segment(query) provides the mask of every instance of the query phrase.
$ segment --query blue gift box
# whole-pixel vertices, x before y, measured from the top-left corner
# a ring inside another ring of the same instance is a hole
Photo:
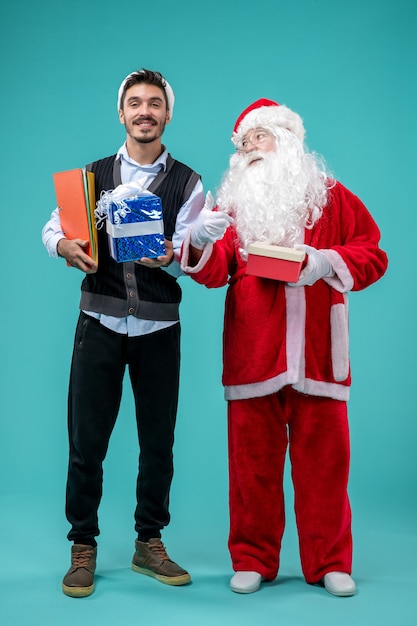
[[[108,234],[111,257],[118,262],[122,262],[138,260],[144,257],[153,258],[167,254],[164,242],[164,232],[162,216],[162,206],[161,199],[157,196],[149,194],[125,199],[116,203],[112,202],[109,206],[106,222],[106,229]]]

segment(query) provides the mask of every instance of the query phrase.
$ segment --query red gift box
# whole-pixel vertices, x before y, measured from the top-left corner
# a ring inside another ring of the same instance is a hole
[[[305,257],[305,251],[286,247],[267,244],[260,242],[256,242],[248,246],[248,257],[246,269],[246,274],[288,282],[297,282]]]

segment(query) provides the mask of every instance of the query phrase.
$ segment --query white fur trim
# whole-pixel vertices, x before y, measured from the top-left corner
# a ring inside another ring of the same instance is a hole
[[[347,305],[340,303],[332,306],[330,313],[331,339],[331,347],[333,374],[335,381],[340,382],[346,380],[349,374],[349,345],[348,322]]]
[[[339,253],[331,249],[321,250],[327,257],[333,267],[335,274],[331,277],[325,277],[323,280],[333,288],[341,293],[346,293],[352,290],[354,285],[354,279],[347,265]]]
[[[182,252],[181,259],[181,270],[186,274],[190,274],[197,273],[203,269],[210,257],[212,253],[213,248],[213,244],[211,243],[206,244],[202,252],[203,252],[201,258],[195,266],[190,266],[189,263],[190,248],[191,242],[191,232],[192,226],[188,230],[184,239]]]
[[[237,132],[232,134],[232,140],[235,144],[250,130],[254,128],[260,127],[272,130],[277,126],[286,128],[297,136],[302,143],[304,140],[305,132],[302,119],[298,114],[294,112],[284,105],[277,106],[264,106],[254,109],[247,114],[239,125]]]

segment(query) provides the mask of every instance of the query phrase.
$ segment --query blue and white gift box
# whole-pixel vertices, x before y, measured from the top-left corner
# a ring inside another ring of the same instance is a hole
[[[162,203],[159,197],[143,189],[137,181],[123,185],[119,185],[115,190],[103,193],[97,205],[96,212],[98,229],[101,221],[105,219],[111,257],[118,262],[134,261],[143,258],[155,258],[167,254],[164,242],[164,231],[162,215]]]

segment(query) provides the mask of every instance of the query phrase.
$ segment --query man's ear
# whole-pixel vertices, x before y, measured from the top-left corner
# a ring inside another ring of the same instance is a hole
[[[123,110],[121,109],[120,108],[118,112],[119,118],[120,123],[124,125],[125,124],[125,120]]]
[[[169,110],[167,110],[166,119],[166,124],[169,124],[171,120],[171,114]]]

